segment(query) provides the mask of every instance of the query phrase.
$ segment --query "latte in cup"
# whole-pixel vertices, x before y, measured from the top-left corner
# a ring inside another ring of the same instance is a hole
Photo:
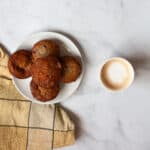
[[[104,87],[105,87],[110,90],[115,91],[121,90],[125,89],[130,86],[133,81],[134,77],[134,70],[132,66],[126,59],[118,57],[117,57],[107,60],[102,66],[100,72],[100,79]]]

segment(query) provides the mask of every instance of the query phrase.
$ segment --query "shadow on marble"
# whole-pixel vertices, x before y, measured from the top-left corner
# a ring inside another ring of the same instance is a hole
[[[0,43],[0,47],[2,47],[2,48],[6,53],[10,55],[10,51],[9,53],[8,49],[4,44]]]
[[[75,126],[75,139],[79,139],[82,134],[81,125],[81,121],[79,117],[73,112],[69,109],[64,106],[63,106],[59,104],[57,105],[59,105],[64,109],[69,116],[72,121],[74,122]]]
[[[143,52],[144,51],[135,50],[134,54],[133,51],[130,56],[128,55],[126,55],[120,52],[116,52],[116,56],[125,58],[126,59],[130,61],[133,66],[135,71],[136,76],[135,76],[136,78],[135,79],[141,76],[142,74],[142,70],[150,70],[150,53],[146,53],[145,51]],[[150,72],[146,72],[149,74],[150,76]]]

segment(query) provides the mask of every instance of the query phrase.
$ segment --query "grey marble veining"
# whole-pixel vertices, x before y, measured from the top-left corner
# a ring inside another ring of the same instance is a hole
[[[63,150],[100,150],[150,150],[150,119],[149,115],[150,111],[150,57],[150,4],[150,0],[65,0],[47,0],[43,1],[39,0],[0,0],[0,41],[8,48],[10,52],[13,52],[22,40],[28,35],[35,32],[53,30],[62,31],[76,38],[82,48],[84,60],[86,66],[86,70],[84,78],[79,88],[67,101],[63,102],[63,105],[67,108],[76,124],[77,128],[77,139],[75,145],[63,148]],[[114,94],[108,92],[101,88],[98,77],[100,64],[107,58],[112,57],[113,56],[122,56],[129,59],[133,64],[135,68],[136,76],[134,83],[130,88],[123,92]]]

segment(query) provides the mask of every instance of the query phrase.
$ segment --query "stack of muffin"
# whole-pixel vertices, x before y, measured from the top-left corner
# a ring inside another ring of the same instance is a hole
[[[18,50],[13,54],[10,57],[8,63],[8,67],[11,74],[17,78],[23,79],[27,78],[31,76],[32,78],[30,85],[31,92],[34,97],[38,100],[45,102],[54,99],[58,94],[60,90],[59,82],[65,83],[69,83],[75,81],[79,76],[81,72],[81,66],[77,59],[75,57],[71,56],[60,56],[60,48],[56,41],[50,40],[43,40],[34,44],[32,50],[26,50],[22,49]]]

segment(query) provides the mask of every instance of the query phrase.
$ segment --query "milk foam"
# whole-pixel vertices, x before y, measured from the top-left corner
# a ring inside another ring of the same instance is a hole
[[[112,83],[115,84],[122,84],[128,75],[127,69],[126,68],[124,64],[119,62],[111,62],[113,63],[109,64],[109,66],[107,66],[107,76]]]

